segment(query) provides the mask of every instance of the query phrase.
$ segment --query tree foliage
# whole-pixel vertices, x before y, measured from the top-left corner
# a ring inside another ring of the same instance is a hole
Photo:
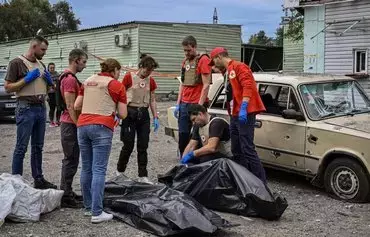
[[[42,29],[43,34],[48,34],[72,31],[78,29],[78,26],[82,23],[76,17],[72,10],[72,8],[67,1],[60,1],[53,5],[50,4],[48,0],[12,0],[10,1],[4,1],[0,6],[0,41],[12,40],[31,37],[35,35],[38,29]]]
[[[284,31],[282,27],[278,27],[280,28],[277,28],[275,34],[275,38],[271,37],[268,37],[265,32],[266,31],[261,30],[257,33],[250,36],[249,41],[248,43],[252,44],[270,46],[277,46],[282,47],[283,45],[283,43]]]
[[[283,47],[284,32],[284,28],[282,27],[280,27],[276,29],[276,34],[275,32],[276,38],[274,40],[276,46]]]
[[[259,32],[250,36],[249,41],[250,44],[263,45],[273,45],[273,38],[268,37],[265,32],[264,30],[260,30]]]
[[[287,28],[286,33],[285,31],[284,37],[291,40],[295,42],[298,41],[300,41],[304,39],[304,16],[297,11],[295,9],[292,13],[292,15],[291,19],[286,28]]]

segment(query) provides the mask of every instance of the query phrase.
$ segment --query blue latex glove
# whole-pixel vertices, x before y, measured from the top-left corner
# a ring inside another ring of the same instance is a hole
[[[179,111],[180,107],[179,104],[177,104],[175,109],[174,111],[174,115],[178,120],[179,115]]]
[[[244,101],[243,102],[240,108],[239,115],[239,122],[243,124],[246,124],[247,122],[247,114],[248,116],[247,110],[248,106],[248,102]]]
[[[33,70],[28,72],[24,78],[24,79],[26,83],[26,84],[30,83],[39,77],[40,77],[40,70],[37,68]]]
[[[182,164],[186,164],[195,157],[194,154],[194,152],[192,151],[188,153],[182,158],[181,162]]]
[[[113,126],[117,127],[118,126],[120,122],[120,119],[116,114],[114,119],[115,125]]]
[[[153,124],[154,128],[154,132],[157,132],[159,128],[159,120],[156,116],[156,118],[154,118]]]
[[[45,71],[44,75],[44,79],[46,80],[48,86],[53,86],[54,84],[49,71]]]

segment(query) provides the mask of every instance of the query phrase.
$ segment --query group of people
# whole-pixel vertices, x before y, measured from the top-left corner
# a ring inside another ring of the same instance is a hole
[[[91,223],[98,223],[112,219],[113,215],[103,212],[104,187],[106,172],[112,145],[113,131],[122,119],[120,137],[123,144],[117,165],[118,176],[125,172],[137,138],[137,154],[139,182],[151,183],[147,172],[150,125],[150,109],[152,114],[154,131],[158,131],[159,123],[156,105],[155,92],[157,85],[151,74],[158,67],[158,63],[151,56],[142,55],[136,71],[128,72],[124,75],[122,82],[119,82],[121,66],[117,60],[109,58],[100,63],[101,72],[93,75],[82,82],[77,78],[77,74],[83,71],[89,57],[82,49],[73,49],[69,54],[69,66],[59,76],[55,71],[55,65],[51,63],[47,69],[41,61],[48,48],[48,41],[39,35],[31,40],[29,49],[26,53],[10,61],[7,71],[5,89],[9,92],[14,92],[17,98],[16,118],[17,132],[17,139],[12,162],[12,174],[23,175],[23,162],[28,145],[31,139],[31,168],[34,181],[34,187],[39,189],[58,188],[44,178],[42,168],[42,152],[44,143],[46,115],[45,101],[48,96],[50,105],[50,122],[60,124],[61,142],[64,154],[61,173],[60,189],[64,191],[62,207],[78,208],[85,207],[85,216],[91,216]],[[215,48],[209,55],[197,53],[197,40],[192,36],[188,36],[182,42],[185,58],[181,66],[181,80],[176,108],[174,114],[178,118],[179,132],[179,152],[181,156],[181,163],[198,163],[221,157],[230,157],[246,167],[264,182],[266,182],[265,173],[253,145],[255,115],[265,110],[257,91],[257,87],[250,69],[245,64],[232,60],[225,48]],[[211,83],[212,68],[225,73],[225,87],[230,91],[228,101],[234,105],[230,109],[231,123],[222,118],[215,117],[207,113],[209,87]],[[73,179],[77,172],[80,158],[82,167],[80,181],[82,196],[75,193],[72,188]],[[61,110],[60,115],[55,122],[53,117],[56,103]]]

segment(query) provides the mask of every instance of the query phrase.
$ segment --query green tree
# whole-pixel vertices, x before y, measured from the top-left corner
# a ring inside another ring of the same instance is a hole
[[[285,31],[284,37],[291,40],[295,42],[298,41],[300,41],[304,39],[304,17],[302,14],[295,10],[293,10],[291,19],[286,28],[287,28],[286,33]]]
[[[266,31],[260,30],[259,32],[250,36],[249,41],[250,44],[265,45],[272,45],[273,43],[273,39],[267,36],[265,32]]]
[[[284,30],[284,28],[283,27],[279,27],[278,29],[277,27],[276,34],[275,32],[276,38],[274,40],[275,45],[281,47],[283,46]]]
[[[79,25],[81,24],[80,20],[76,18],[68,2],[64,1],[60,1],[52,6],[48,0],[11,0],[0,5],[0,41],[3,41],[7,39],[12,40],[31,37],[35,35],[38,29],[42,29],[44,34],[49,34],[70,31],[77,30]]]

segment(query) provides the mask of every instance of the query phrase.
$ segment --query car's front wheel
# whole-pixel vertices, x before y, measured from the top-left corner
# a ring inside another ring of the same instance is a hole
[[[357,161],[346,158],[337,158],[330,163],[326,169],[324,178],[324,182],[326,191],[333,194],[338,198],[346,201],[353,202],[366,202],[369,198],[370,185],[367,173],[361,165]]]

